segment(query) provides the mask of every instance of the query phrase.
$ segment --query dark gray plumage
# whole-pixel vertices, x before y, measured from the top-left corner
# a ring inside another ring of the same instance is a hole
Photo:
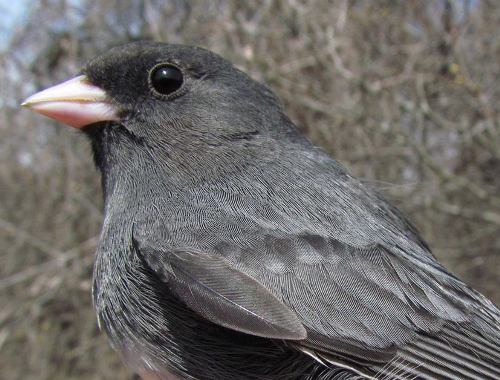
[[[105,90],[120,111],[121,121],[91,125],[85,129],[93,144],[96,162],[102,173],[105,196],[105,217],[95,265],[94,301],[100,322],[132,368],[164,378],[167,370],[185,379],[348,379],[366,378],[389,379],[500,379],[500,312],[493,304],[440,266],[415,230],[396,209],[345,171],[340,164],[302,137],[286,115],[274,94],[215,54],[199,48],[142,42],[118,47],[91,61],[83,71],[93,84]],[[184,80],[181,89],[168,96],[158,95],[151,86],[150,71],[158,63],[170,63],[181,69]]]

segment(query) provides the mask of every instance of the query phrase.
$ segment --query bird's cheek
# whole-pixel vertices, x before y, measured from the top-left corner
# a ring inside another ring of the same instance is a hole
[[[98,122],[105,121],[114,121],[119,120],[118,112],[115,106],[111,104],[110,100],[105,91],[89,82],[86,76],[82,75],[37,93],[26,99],[22,106],[32,109],[34,111],[66,124],[72,127],[79,128]]]

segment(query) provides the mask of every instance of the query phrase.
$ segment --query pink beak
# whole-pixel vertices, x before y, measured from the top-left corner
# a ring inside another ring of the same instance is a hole
[[[22,104],[22,106],[61,122],[76,128],[80,128],[90,124],[102,121],[114,121],[119,120],[116,108],[111,104],[105,91],[89,82],[86,76],[82,75],[37,93],[27,98]]]

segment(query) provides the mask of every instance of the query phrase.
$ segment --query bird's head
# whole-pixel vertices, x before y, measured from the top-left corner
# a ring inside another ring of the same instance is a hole
[[[238,164],[240,155],[248,155],[256,159],[263,154],[262,144],[266,146],[265,151],[273,151],[272,140],[277,141],[279,136],[288,135],[294,129],[283,114],[278,98],[265,86],[253,80],[220,56],[201,48],[150,42],[136,42],[115,48],[91,60],[82,71],[82,75],[38,93],[26,99],[23,105],[35,111],[84,131],[91,137],[97,164],[100,168],[128,162],[132,160],[144,162],[148,165],[197,170],[200,175],[204,172],[227,168]],[[248,156],[241,162],[251,162]]]

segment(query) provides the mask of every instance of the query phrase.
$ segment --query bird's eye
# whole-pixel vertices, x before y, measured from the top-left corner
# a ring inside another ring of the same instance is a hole
[[[151,84],[155,91],[163,95],[168,95],[178,90],[182,86],[183,82],[183,76],[181,70],[174,66],[170,65],[164,65],[154,68],[150,75]]]

